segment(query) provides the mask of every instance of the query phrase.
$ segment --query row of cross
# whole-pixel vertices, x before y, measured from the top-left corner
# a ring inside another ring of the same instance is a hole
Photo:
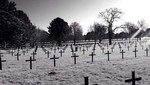
[[[143,79],[141,78],[143,77],[140,77],[136,78],[135,75],[135,71],[132,71],[132,78],[130,79],[125,80],[125,83],[130,83],[131,81],[132,85],[136,85],[136,83],[135,82]],[[88,77],[84,77],[84,85],[89,85],[89,78]],[[99,85],[97,84],[91,84],[94,85]]]

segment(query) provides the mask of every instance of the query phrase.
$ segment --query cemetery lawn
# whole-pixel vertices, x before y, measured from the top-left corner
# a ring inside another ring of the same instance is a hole
[[[23,54],[20,56],[20,60],[18,62],[16,56],[12,56],[4,51],[2,52],[6,53],[2,59],[2,60],[6,60],[6,62],[2,62],[3,70],[0,70],[0,85],[84,85],[84,77],[89,77],[89,85],[95,84],[102,85],[131,85],[131,83],[125,83],[125,79],[129,79],[132,77],[131,72],[131,71],[135,71],[135,76],[138,77],[142,77],[142,80],[136,82],[137,85],[150,85],[150,56],[146,56],[146,55],[145,51],[140,48],[142,47],[138,47],[137,57],[135,58],[133,53],[134,47],[135,46],[131,47],[130,51],[127,51],[127,48],[124,47],[124,51],[126,52],[124,55],[124,59],[121,59],[121,54],[117,45],[114,50],[114,52],[110,54],[110,61],[107,61],[107,55],[104,54],[107,52],[105,49],[105,53],[102,53],[100,47],[96,45],[96,50],[93,63],[92,64],[91,56],[88,55],[92,52],[90,47],[89,51],[85,51],[85,55],[83,55],[83,52],[77,52],[78,57],[77,58],[76,64],[74,64],[74,58],[71,58],[72,53],[71,52],[70,47],[67,47],[67,48],[64,54],[63,53],[61,58],[60,53],[56,52],[58,53],[51,52],[50,57],[50,58],[47,58],[47,56],[42,49],[43,48],[38,48],[36,57],[36,61],[33,61],[33,65],[31,71],[29,66],[29,62],[25,62],[25,60],[29,60],[30,55],[33,51],[32,49],[28,54],[24,55]],[[53,57],[53,54],[60,58],[56,60],[56,67],[53,66],[53,60],[49,60]],[[49,50],[49,47],[45,49]]]

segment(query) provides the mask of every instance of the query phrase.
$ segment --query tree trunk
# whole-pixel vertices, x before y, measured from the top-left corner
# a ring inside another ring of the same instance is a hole
[[[76,41],[75,36],[74,34],[74,45],[76,45]]]
[[[113,44],[112,43],[112,24],[110,24],[108,28],[108,33],[109,41],[109,45]]]

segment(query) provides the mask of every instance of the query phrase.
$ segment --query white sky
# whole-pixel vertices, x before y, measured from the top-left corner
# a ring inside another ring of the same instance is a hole
[[[105,23],[100,19],[98,17],[98,13],[105,10],[106,9],[116,7],[122,10],[124,13],[120,21],[116,22],[115,21],[115,26],[118,25],[120,25],[126,21],[132,22],[136,24],[138,20],[144,19],[149,25],[150,23],[150,10],[149,12],[150,4],[150,0],[12,0],[15,1],[17,4],[17,8],[22,10],[26,12],[28,15],[33,24],[34,24],[42,29],[47,30],[47,28],[49,25],[49,24],[54,18],[59,17],[63,19],[68,22],[69,25],[72,22],[77,21],[83,28],[84,34],[87,33],[87,29],[88,30],[90,25],[91,25],[96,21],[100,23]]]

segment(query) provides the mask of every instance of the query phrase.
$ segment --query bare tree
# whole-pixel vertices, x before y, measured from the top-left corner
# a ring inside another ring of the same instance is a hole
[[[72,31],[72,33],[74,37],[74,46],[76,44],[76,40],[79,39],[83,38],[82,37],[83,32],[82,28],[79,23],[75,22],[71,23],[70,27]]]
[[[103,20],[107,23],[108,27],[108,31],[109,41],[109,45],[113,44],[112,43],[111,41],[112,37],[113,29],[112,31],[113,23],[121,18],[122,12],[122,11],[117,8],[109,8],[111,9],[107,9],[104,11],[99,13],[99,17],[103,19],[105,19]]]

